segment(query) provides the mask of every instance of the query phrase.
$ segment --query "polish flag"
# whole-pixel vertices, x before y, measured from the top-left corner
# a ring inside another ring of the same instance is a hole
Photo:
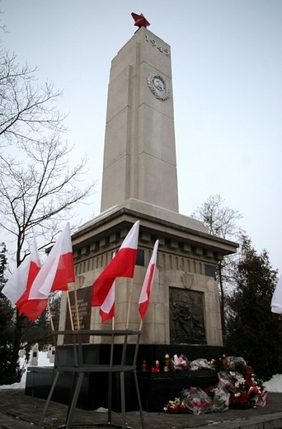
[[[271,302],[271,311],[274,313],[282,314],[282,275],[279,279],[273,294]]]
[[[114,281],[107,296],[106,296],[105,300],[101,306],[99,311],[101,319],[101,323],[103,323],[108,320],[112,319],[114,317],[115,309],[115,281]]]
[[[41,265],[38,252],[37,246],[36,239],[34,239],[34,243],[30,253],[19,266],[12,275],[7,282],[1,292],[8,298],[9,298],[13,305],[17,305],[16,304],[25,292],[28,288],[29,289],[33,281],[40,269]]]
[[[39,257],[36,243],[35,241],[34,249],[31,253],[32,262],[30,266],[30,272],[25,291],[17,301],[16,303],[15,303],[19,311],[19,314],[23,314],[27,317],[32,321],[35,321],[46,309],[48,303],[47,299],[39,299],[31,302],[28,297],[34,281],[40,271],[41,264],[39,260]]]
[[[111,288],[114,281],[117,277],[122,277],[133,278],[137,253],[139,226],[140,221],[137,220],[125,238],[119,250],[114,257],[94,282],[92,286],[92,291],[91,306],[101,306],[104,302]]]
[[[30,291],[32,287],[32,283],[26,290],[19,300],[17,301],[16,305],[18,309],[20,314],[24,314],[26,317],[32,321],[34,321],[46,310],[48,302],[48,298],[43,298],[31,300],[29,298]]]
[[[29,296],[29,300],[35,300],[44,298],[48,298],[49,294],[56,291],[68,291],[68,283],[75,282],[74,266],[69,224],[68,222],[49,254],[46,260],[32,285]]]
[[[154,246],[152,255],[147,269],[142,288],[138,304],[139,304],[139,312],[142,320],[143,320],[148,309],[151,290],[154,277],[157,259],[157,256],[159,240],[157,240]]]
[[[108,320],[112,319],[114,317],[115,309],[115,281],[114,281],[107,296],[106,296],[105,300],[102,304],[99,312],[101,319],[101,323],[103,323]],[[115,257],[116,253],[114,253],[113,258]]]

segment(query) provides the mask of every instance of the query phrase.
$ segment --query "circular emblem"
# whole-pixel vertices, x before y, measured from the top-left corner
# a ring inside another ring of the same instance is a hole
[[[148,75],[147,80],[148,85],[151,91],[157,99],[164,101],[165,100],[169,98],[170,94],[170,92],[163,77],[162,76],[158,74],[153,72]]]

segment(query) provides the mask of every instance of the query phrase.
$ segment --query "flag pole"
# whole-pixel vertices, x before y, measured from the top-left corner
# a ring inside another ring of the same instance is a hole
[[[51,330],[54,331],[54,326],[53,319],[49,303],[49,298],[47,302],[47,307],[49,314],[50,318]]]
[[[139,331],[141,331],[143,323],[143,320],[141,319],[139,327]]]
[[[74,293],[75,307],[76,311],[77,325],[77,329],[80,330],[79,312],[78,306],[77,291],[76,282],[74,282]]]
[[[112,317],[112,330],[114,330],[115,322],[114,318],[115,319],[116,318]]]
[[[71,307],[70,299],[68,290],[66,291],[67,297],[68,306],[70,317],[71,327],[71,331],[72,329],[74,332],[74,328],[73,317]]]
[[[131,279],[130,288],[128,304],[127,313],[126,325],[126,329],[128,329],[129,325],[129,319],[131,307],[132,300],[133,286],[133,278]]]

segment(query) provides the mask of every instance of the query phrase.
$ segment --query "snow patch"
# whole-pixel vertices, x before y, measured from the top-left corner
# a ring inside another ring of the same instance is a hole
[[[282,374],[275,374],[277,375],[273,375],[272,378],[268,381],[263,383],[267,391],[272,392],[282,392]]]
[[[27,365],[23,357],[19,359],[21,369],[23,366],[24,368],[24,372],[23,374],[20,382],[9,385],[4,385],[0,386],[1,391],[2,390],[13,389],[25,389],[26,379],[26,370],[28,366],[31,366],[29,362]],[[47,352],[39,352],[38,355],[38,365],[36,366],[45,367],[53,367],[54,365],[55,364],[49,362],[49,358],[47,356]]]

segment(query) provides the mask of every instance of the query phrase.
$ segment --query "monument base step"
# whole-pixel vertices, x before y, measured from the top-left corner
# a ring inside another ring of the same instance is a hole
[[[183,388],[198,387],[204,388],[216,384],[218,380],[216,371],[207,369],[192,371],[175,371],[163,372],[165,354],[173,355],[185,354],[190,361],[200,358],[211,360],[213,358],[218,359],[223,353],[223,347],[176,345],[150,345],[140,344],[137,362],[137,374],[143,410],[150,412],[161,411],[169,400],[179,397]],[[84,409],[93,410],[102,407],[107,409],[108,391],[108,373],[90,373],[85,375],[77,403],[77,407]],[[46,399],[51,387],[54,375],[54,369],[50,367],[34,367],[28,367],[26,381],[25,394],[36,397]],[[73,382],[73,374],[69,372],[60,375],[52,398],[53,401],[65,404],[69,403]],[[132,373],[125,373],[126,411],[134,411],[138,409],[138,405],[133,375]],[[120,387],[118,374],[113,374],[113,392],[112,407],[113,411],[119,412],[121,408],[120,401]],[[91,357],[95,356],[101,358],[107,351],[107,345],[87,345],[83,345],[85,354]],[[71,346],[60,346],[61,357],[68,362],[71,361]],[[157,359],[160,363],[160,372],[151,372]],[[145,359],[147,364],[147,370],[142,372],[142,364]]]

